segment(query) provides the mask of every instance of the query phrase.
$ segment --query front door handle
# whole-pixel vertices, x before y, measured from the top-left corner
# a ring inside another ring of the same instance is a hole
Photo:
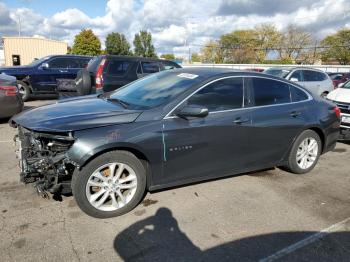
[[[243,119],[239,117],[240,118],[236,118],[233,122],[235,124],[239,125],[244,123],[249,122],[249,119]]]
[[[297,117],[302,114],[301,113],[301,112],[294,111],[290,113],[290,116],[295,118],[296,117]]]
[[[69,71],[67,70],[58,70],[62,73],[67,73]]]

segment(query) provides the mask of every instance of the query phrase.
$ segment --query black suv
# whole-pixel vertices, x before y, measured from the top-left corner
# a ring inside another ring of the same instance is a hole
[[[92,57],[88,56],[68,55],[54,55],[50,56],[47,56],[37,60],[33,61],[30,65],[26,66],[0,67],[0,73],[5,73],[13,76],[17,78],[18,87],[24,101],[28,100],[30,94],[53,94],[57,93],[57,80],[62,79],[75,79],[78,71],[85,67],[91,59]]]
[[[97,93],[102,93],[115,90],[133,81],[150,74],[165,70],[177,68],[181,68],[181,66],[174,62],[167,60],[156,59],[140,57],[128,56],[102,55],[94,58],[90,61],[87,67],[79,72],[76,79],[76,90],[78,95],[87,95]]]

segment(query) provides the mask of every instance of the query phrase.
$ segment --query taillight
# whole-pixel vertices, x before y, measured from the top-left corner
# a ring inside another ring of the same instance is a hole
[[[6,97],[7,96],[15,96],[17,93],[17,87],[15,86],[0,86],[0,91],[4,91]]]
[[[341,116],[341,112],[340,109],[336,106],[333,110],[338,118],[342,117]]]
[[[96,89],[101,89],[103,86],[103,72],[106,60],[107,59],[102,59],[102,60],[99,65],[96,72],[95,85]]]

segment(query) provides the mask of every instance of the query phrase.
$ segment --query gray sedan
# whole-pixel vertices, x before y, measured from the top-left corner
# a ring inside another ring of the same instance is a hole
[[[16,78],[14,77],[3,74],[0,74],[0,118],[7,118],[12,116],[22,111],[23,107],[23,102],[21,96],[18,91],[18,89],[16,83]]]

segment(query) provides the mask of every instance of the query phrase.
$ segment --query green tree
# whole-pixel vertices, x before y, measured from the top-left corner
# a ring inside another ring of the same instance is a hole
[[[106,52],[107,54],[118,55],[131,55],[130,45],[126,39],[124,34],[121,34],[117,32],[111,32],[113,33],[108,34],[105,43],[106,48]]]
[[[157,57],[156,52],[155,54],[155,49],[152,43],[152,36],[149,32],[141,30],[139,33],[135,34],[134,41],[133,40],[134,47],[134,51],[135,55],[145,57]]]
[[[279,49],[278,48],[280,43],[283,36],[283,34],[277,30],[277,28],[272,24],[265,23],[263,24],[257,25],[254,30],[255,31],[255,35],[257,42],[256,56],[256,58],[257,62],[262,63],[266,60],[269,53],[273,50]]]
[[[229,63],[252,63],[256,62],[256,50],[259,46],[259,42],[257,38],[254,30],[236,30],[231,33],[222,35],[219,42],[221,47],[223,51],[224,62]]]
[[[202,58],[201,57],[198,53],[194,52],[193,54],[192,52],[191,58],[191,62],[201,62]]]
[[[72,49],[72,53],[75,54],[85,55],[89,55],[93,56],[98,55],[101,53],[101,43],[99,39],[93,32],[91,29],[83,29],[80,33],[76,35]]]
[[[169,54],[163,54],[159,57],[169,60],[174,60],[175,58],[174,54],[173,54],[167,53]]]
[[[328,36],[321,42],[322,46],[324,46],[324,50],[322,53],[322,59],[327,61],[335,59],[335,60],[339,62],[339,64],[345,65],[350,63],[350,29],[341,29],[335,34]]]
[[[202,62],[209,63],[223,63],[223,51],[218,41],[214,40],[209,40],[204,46],[201,50],[202,58]]]

